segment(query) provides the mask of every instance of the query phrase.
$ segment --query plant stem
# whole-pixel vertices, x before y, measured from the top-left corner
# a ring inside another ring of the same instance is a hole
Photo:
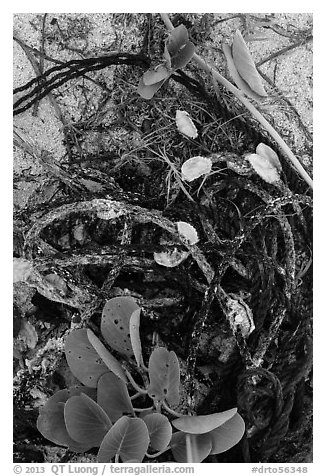
[[[191,463],[195,462],[193,460],[192,447],[191,440],[191,436],[190,434],[186,434],[186,445],[187,459],[187,463]]]
[[[125,373],[130,382],[135,389],[135,390],[141,394],[147,394],[147,390],[144,389],[139,386],[138,385],[133,378],[130,373],[127,369],[123,369],[125,370]]]
[[[165,410],[169,412],[172,415],[178,418],[180,417],[184,417],[185,415],[175,411],[170,408],[164,400],[162,403],[162,404]]]
[[[211,66],[197,54],[195,52],[192,58],[200,68],[210,74],[221,84],[228,90],[234,94],[251,113],[276,142],[301,176],[312,189],[313,187],[313,181],[303,167],[300,162],[285,142],[273,127],[255,107],[252,103],[243,96],[243,93],[219,73],[216,69]],[[160,15],[168,30],[173,30],[174,26],[166,13],[161,13]]]

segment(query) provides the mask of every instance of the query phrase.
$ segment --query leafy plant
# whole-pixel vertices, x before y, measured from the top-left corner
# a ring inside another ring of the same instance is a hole
[[[137,91],[145,99],[151,99],[169,77],[177,70],[184,67],[191,59],[195,50],[195,46],[189,39],[187,30],[184,25],[180,25],[171,31],[168,38],[165,43],[164,58],[164,62],[146,71],[140,80]]]
[[[54,394],[40,410],[37,427],[44,437],[58,445],[67,446],[71,451],[84,452],[94,448],[99,448],[97,457],[99,462],[142,462],[145,457],[152,458],[170,450],[177,462],[201,462],[210,454],[220,453],[232,447],[242,438],[244,431],[244,423],[236,408],[223,412],[203,416],[179,414],[171,408],[180,405],[180,370],[178,358],[174,352],[162,347],[155,347],[150,356],[147,368],[144,364],[139,330],[141,310],[133,298],[126,296],[110,299],[105,305],[102,314],[101,328],[103,341],[89,329],[73,329],[65,341],[65,353],[68,364],[73,374],[83,385],[61,390]],[[129,359],[129,364],[119,362],[108,349],[107,345],[120,353],[121,357]],[[128,369],[131,363],[133,368],[138,370],[138,376],[132,377]],[[134,405],[134,401],[142,401],[143,406],[139,408]],[[152,401],[149,407],[144,406],[147,400]],[[137,383],[141,378],[142,384]]]

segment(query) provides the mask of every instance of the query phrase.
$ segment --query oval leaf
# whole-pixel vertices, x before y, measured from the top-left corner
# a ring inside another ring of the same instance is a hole
[[[226,44],[222,44],[222,48],[227,61],[229,72],[233,80],[240,90],[244,93],[249,97],[259,102],[265,99],[265,96],[261,96],[251,89],[249,86],[242,78],[239,74],[234,63],[230,46]]]
[[[74,376],[84,384],[89,387],[96,388],[99,377],[108,371],[107,367],[100,358],[98,354],[90,343],[87,336],[87,329],[75,329],[67,337],[65,343],[65,354],[70,369]]]
[[[182,24],[170,31],[169,36],[166,45],[169,53],[171,57],[171,60],[179,51],[179,50],[187,44],[189,40],[188,32],[186,28],[183,24]]]
[[[148,395],[155,401],[162,401],[166,399],[170,405],[177,405],[179,402],[180,371],[178,359],[175,353],[159,346],[158,348],[154,349],[149,360],[149,374],[150,384],[148,388]]]
[[[182,176],[183,180],[190,182],[198,178],[203,175],[211,173],[212,163],[211,158],[205,158],[200,156],[196,156],[189,159],[185,161],[181,168]]]
[[[237,408],[234,408],[223,412],[206,415],[194,416],[186,416],[178,418],[172,421],[173,426],[179,430],[189,433],[194,434],[201,434],[209,432],[218,427],[222,425],[233,417],[237,411]]]
[[[186,136],[191,138],[194,139],[198,136],[198,133],[196,128],[189,114],[185,111],[177,110],[176,113],[176,123],[178,131]]]
[[[87,395],[82,394],[79,396],[74,396],[68,399],[64,407],[64,418],[67,430],[71,438],[80,443],[89,445],[93,447],[99,446],[107,432],[111,428],[112,424],[109,418],[103,409]]]
[[[210,454],[212,447],[212,441],[209,434],[205,434],[199,435],[188,434],[190,438],[191,451],[192,461],[189,461],[189,456],[187,452],[187,446],[186,437],[187,433],[181,432],[177,432],[172,435],[170,446],[175,460],[180,463],[185,463],[189,462],[196,463],[200,463]]]
[[[142,77],[144,85],[146,86],[155,84],[165,79],[169,76],[171,72],[163,65],[158,65],[157,67],[147,70]]]
[[[273,166],[281,172],[282,170],[282,166],[279,159],[277,154],[276,153],[272,148],[267,145],[263,143],[260,143],[256,148],[256,153],[267,160]]]
[[[145,416],[143,419],[148,429],[150,441],[151,448],[157,451],[163,451],[168,445],[171,439],[172,433],[172,428],[170,423],[167,417],[161,414],[157,413],[153,413]]]
[[[211,454],[218,454],[228,450],[237,444],[241,439],[245,431],[245,425],[244,421],[240,415],[237,412],[232,418],[219,427],[211,431],[209,434],[211,437],[212,443],[212,447]]]
[[[241,77],[257,95],[264,97],[267,97],[267,94],[265,90],[260,76],[256,68],[248,48],[239,30],[237,29],[233,39],[232,50],[232,57],[236,68],[238,72]]]
[[[87,329],[87,336],[89,341],[96,351],[109,370],[110,370],[118,377],[124,382],[127,383],[128,381],[123,369],[121,365],[118,361],[106,348],[94,333],[91,329]]]
[[[130,319],[133,312],[139,309],[139,307],[134,299],[128,296],[118,296],[107,301],[102,311],[101,328],[101,332],[105,340],[113,349],[126,356],[131,357],[133,353],[130,337]]]
[[[179,49],[179,50],[171,59],[171,65],[174,71],[175,70],[180,69],[185,67],[192,58],[195,52],[195,46],[191,41],[187,41],[187,43]]]
[[[154,94],[158,91],[165,81],[165,79],[150,85],[145,85],[145,84],[142,77],[139,82],[138,86],[137,91],[138,94],[145,99],[149,100],[153,98]]]
[[[269,160],[262,156],[257,154],[251,154],[247,156],[247,160],[248,160],[255,171],[265,182],[272,184],[278,182],[280,179],[279,171]]]
[[[139,418],[132,418],[125,416],[123,416],[113,425],[104,438],[101,444],[98,454],[98,463],[108,463],[117,454],[123,462],[134,460],[141,461],[143,460],[149,444],[149,436],[146,424]]]
[[[73,387],[56,392],[46,403],[40,410],[37,422],[37,430],[47,439],[58,445],[67,446],[71,451],[82,452],[89,450],[92,447],[87,443],[86,445],[79,443],[71,438],[67,431],[64,418],[64,403],[72,396],[80,395],[82,393],[88,394],[91,398],[95,398],[97,392],[93,389],[79,386],[80,387]]]
[[[175,248],[175,249],[170,251],[164,252],[160,252],[154,253],[154,261],[159,265],[171,268],[175,267],[179,265],[188,257],[190,253],[185,251],[180,251]]]
[[[177,222],[178,233],[185,239],[189,242],[190,246],[195,244],[199,241],[197,232],[195,228],[193,226],[186,222],[180,221],[181,222]]]
[[[112,422],[114,423],[124,414],[129,414],[133,415],[134,413],[131,401],[127,389],[126,384],[112,372],[108,372],[100,377],[97,388],[97,402],[107,414]]]
[[[139,367],[143,366],[143,362],[142,351],[140,336],[139,332],[140,322],[140,317],[141,309],[139,308],[134,311],[131,315],[130,320],[130,336],[131,344],[136,361],[136,362],[138,366]]]

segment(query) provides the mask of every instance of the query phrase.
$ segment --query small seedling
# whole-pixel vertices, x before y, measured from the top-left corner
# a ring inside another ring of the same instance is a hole
[[[51,397],[41,409],[37,422],[37,427],[44,437],[58,445],[66,446],[73,451],[82,453],[93,448],[99,448],[97,457],[99,462],[142,462],[145,458],[155,458],[171,449],[176,462],[201,462],[210,454],[218,454],[232,447],[242,438],[244,431],[244,423],[236,408],[223,412],[203,416],[179,414],[170,407],[178,407],[180,400],[180,370],[178,358],[174,352],[162,347],[156,347],[149,356],[148,369],[144,364],[139,333],[140,309],[135,300],[127,295],[108,300],[103,310],[101,328],[105,344],[89,329],[73,329],[65,341],[65,352],[68,364],[72,372],[84,385],[61,390]],[[133,378],[124,364],[120,363],[111,353],[105,345],[115,348],[123,357],[133,360],[138,372],[138,377]],[[151,399],[151,406],[138,408],[132,402]],[[143,386],[135,382],[143,378]],[[173,432],[172,425],[178,431]]]

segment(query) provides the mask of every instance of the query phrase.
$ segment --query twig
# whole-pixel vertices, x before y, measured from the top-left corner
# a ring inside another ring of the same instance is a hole
[[[276,142],[291,162],[301,176],[312,189],[313,187],[313,181],[289,147],[277,132],[258,110],[251,103],[251,102],[244,97],[242,92],[221,75],[216,69],[211,66],[197,54],[195,52],[192,58],[199,67],[211,75],[229,91],[233,93],[251,113]],[[173,25],[166,13],[160,13],[161,17],[167,28],[170,31],[174,29]]]

